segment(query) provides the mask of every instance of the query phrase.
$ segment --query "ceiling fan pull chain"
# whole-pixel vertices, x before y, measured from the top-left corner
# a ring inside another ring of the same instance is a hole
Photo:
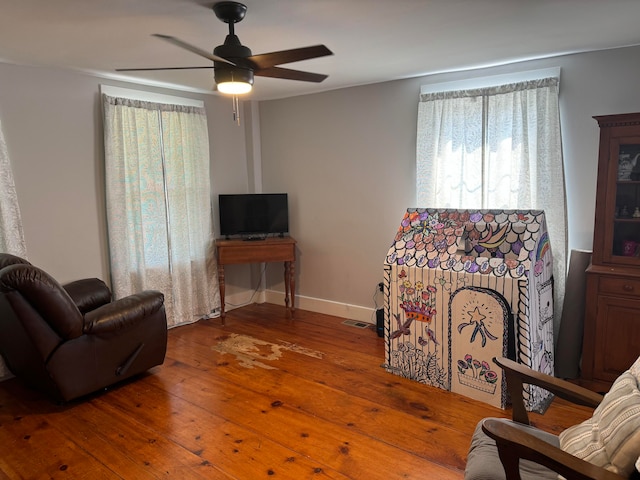
[[[239,127],[240,125],[240,117],[239,104],[239,100],[237,95],[232,96],[233,108],[233,115],[234,123],[235,121]]]

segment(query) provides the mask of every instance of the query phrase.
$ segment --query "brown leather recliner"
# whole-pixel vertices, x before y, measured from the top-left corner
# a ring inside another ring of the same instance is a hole
[[[157,291],[147,291],[114,301],[107,285],[97,278],[80,280],[62,286],[47,273],[19,257],[0,252],[0,352],[11,372],[31,386],[44,391],[57,401],[68,401],[96,391],[163,363],[167,344],[167,326],[163,294]]]

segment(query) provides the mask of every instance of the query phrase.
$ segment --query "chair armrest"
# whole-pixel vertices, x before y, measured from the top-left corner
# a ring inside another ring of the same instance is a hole
[[[526,366],[504,357],[493,358],[494,363],[501,367],[505,372],[508,390],[511,397],[513,421],[529,425],[528,414],[524,405],[522,395],[524,383],[536,385],[566,400],[579,405],[596,408],[602,400],[603,396],[599,394],[564,380],[533,370]]]
[[[128,327],[153,314],[163,307],[164,303],[164,297],[161,292],[149,290],[123,298],[113,302],[109,303],[87,313],[84,318],[85,321],[83,331],[86,334],[99,334],[117,331]]]
[[[64,288],[83,315],[88,312],[105,304],[111,302],[111,291],[103,281],[96,278],[89,278],[75,281],[62,286]]]
[[[482,421],[482,429],[486,435],[495,440],[498,450],[507,478],[519,478],[519,459],[529,460],[546,467],[558,473],[567,479],[584,480],[626,480],[625,477],[609,471],[578,458],[534,436],[516,428],[505,419],[489,418]]]

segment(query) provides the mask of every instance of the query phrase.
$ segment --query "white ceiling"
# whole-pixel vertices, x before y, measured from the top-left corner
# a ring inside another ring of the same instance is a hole
[[[265,100],[441,72],[481,67],[560,54],[640,44],[640,0],[245,0],[248,10],[245,20],[236,25],[236,35],[256,54],[324,43],[336,55],[285,65],[290,68],[328,74],[329,78],[321,84],[257,77],[250,99]],[[10,63],[71,68],[130,79],[135,78],[198,91],[211,91],[214,76],[211,70],[116,73],[117,68],[207,65],[207,60],[149,35],[156,33],[171,35],[209,51],[223,42],[228,26],[216,18],[211,8],[213,0],[0,0],[0,60]]]

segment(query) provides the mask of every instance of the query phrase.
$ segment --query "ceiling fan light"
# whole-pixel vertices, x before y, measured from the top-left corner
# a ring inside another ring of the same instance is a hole
[[[217,88],[219,92],[226,94],[231,94],[236,95],[249,93],[252,89],[252,85],[246,82],[232,81],[225,82],[217,83]]]
[[[215,67],[214,78],[217,86],[217,90],[222,93],[236,95],[245,94],[251,91],[254,80],[253,70],[242,68],[228,67],[225,65],[220,65],[216,63]]]

